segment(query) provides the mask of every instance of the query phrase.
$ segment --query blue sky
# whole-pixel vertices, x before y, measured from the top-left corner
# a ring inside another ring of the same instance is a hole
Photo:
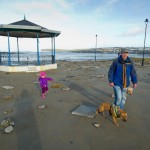
[[[91,48],[95,47],[96,43],[96,34],[97,36],[97,47],[114,47],[119,46],[126,47],[130,46],[137,47],[143,47],[144,43],[145,22],[144,22],[147,17],[150,21],[150,0],[12,0],[1,0],[0,5],[0,24],[7,24],[18,21],[23,19],[25,14],[27,20],[35,23],[52,30],[56,30],[61,31],[60,36],[56,38],[56,48],[69,49],[87,48]],[[19,39],[20,49],[27,50],[32,50],[36,49],[36,39]],[[40,39],[40,48],[51,48],[51,39]],[[0,49],[4,50],[7,49],[7,37],[0,36]],[[148,24],[147,33],[146,46],[150,46],[150,23]],[[16,39],[11,37],[11,49],[16,50]]]

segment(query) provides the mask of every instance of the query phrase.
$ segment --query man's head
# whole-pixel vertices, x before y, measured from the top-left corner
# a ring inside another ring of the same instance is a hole
[[[126,48],[122,48],[121,51],[121,55],[123,60],[127,60],[125,59],[127,58],[129,54],[129,50]]]

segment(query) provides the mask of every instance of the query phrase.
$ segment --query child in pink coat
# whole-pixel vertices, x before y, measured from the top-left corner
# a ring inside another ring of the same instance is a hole
[[[46,72],[42,71],[41,73],[40,71],[40,75],[39,80],[42,91],[42,97],[43,99],[47,98],[45,97],[45,93],[49,92],[48,91],[48,81],[53,81],[53,79],[49,77],[46,76]]]

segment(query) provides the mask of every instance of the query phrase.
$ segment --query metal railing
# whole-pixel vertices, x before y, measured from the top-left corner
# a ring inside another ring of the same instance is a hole
[[[37,58],[37,54],[35,53],[20,53],[18,58],[18,53],[11,53],[10,57],[11,59],[11,66],[20,66],[33,65],[37,66],[38,65]],[[40,65],[52,64],[53,62],[53,58],[54,56],[49,54],[43,53],[39,55],[40,59]],[[8,53],[1,52],[0,55],[0,65],[8,65]]]

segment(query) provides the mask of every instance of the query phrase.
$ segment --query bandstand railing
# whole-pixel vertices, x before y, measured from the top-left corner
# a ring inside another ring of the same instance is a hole
[[[11,53],[10,57],[11,59],[11,66],[28,66],[33,65],[37,66],[38,64],[37,60],[37,56],[36,52],[34,53],[35,52],[26,53],[22,52],[24,53],[19,53],[19,57],[18,58],[18,53],[12,52]],[[47,53],[40,53],[39,57],[40,63],[40,65],[52,64],[53,62],[54,56]],[[0,65],[4,65],[8,66],[8,53],[6,52],[0,52]]]

